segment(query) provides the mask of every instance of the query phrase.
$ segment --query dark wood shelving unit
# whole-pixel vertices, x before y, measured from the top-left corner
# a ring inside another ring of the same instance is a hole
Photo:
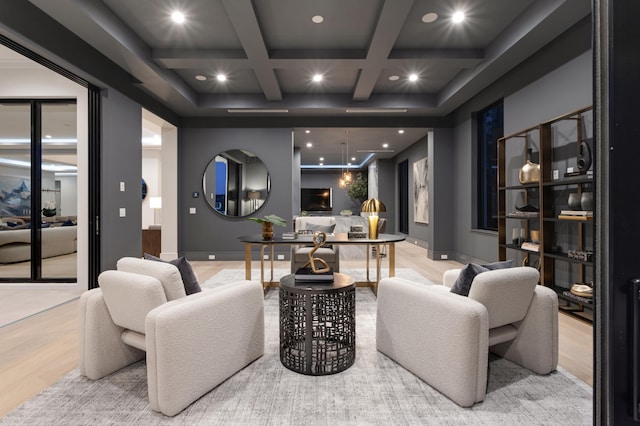
[[[558,293],[561,309],[588,321],[592,319],[593,299],[573,295],[569,291],[573,283],[585,283],[594,277],[594,260],[585,261],[569,257],[567,250],[593,251],[594,219],[582,220],[558,218],[560,212],[568,209],[567,193],[576,192],[580,198],[583,192],[593,192],[594,178],[591,173],[565,177],[564,172],[577,160],[580,143],[589,139],[585,132],[585,120],[592,120],[592,107],[586,107],[498,139],[498,248],[499,260],[515,259],[522,263],[537,267],[541,275],[540,284],[551,288]],[[521,183],[518,179],[518,172],[527,159],[540,165],[540,181]],[[532,231],[538,231],[539,252],[529,251],[516,244],[515,235],[520,233],[520,229],[524,229],[524,241],[531,241]],[[509,215],[525,203],[539,209],[539,214],[534,217]],[[595,170],[595,158],[589,158],[591,165],[588,170]],[[562,247],[558,247],[558,241],[562,241]]]

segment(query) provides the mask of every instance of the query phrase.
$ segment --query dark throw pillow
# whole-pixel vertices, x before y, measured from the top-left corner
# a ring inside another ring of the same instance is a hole
[[[506,261],[500,261],[487,264],[479,265],[471,263],[467,265],[461,270],[460,274],[449,291],[463,296],[468,296],[473,280],[477,274],[491,270],[510,268],[512,265],[512,260],[508,260]]]
[[[513,261],[511,260],[508,260],[504,261],[499,261],[487,264],[485,264],[481,265],[481,266],[490,270],[502,269],[511,268],[512,266]]]
[[[181,257],[170,261],[166,261],[150,254],[144,252],[144,259],[168,263],[169,263],[177,267],[180,273],[185,289],[186,295],[188,295],[202,291],[195,274],[191,266],[185,257]]]
[[[476,264],[470,263],[463,268],[455,282],[449,291],[466,297],[469,293],[471,285],[475,276],[490,269],[484,267]]]

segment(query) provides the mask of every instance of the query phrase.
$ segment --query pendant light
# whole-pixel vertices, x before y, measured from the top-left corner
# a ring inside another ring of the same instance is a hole
[[[348,185],[344,178],[344,147],[345,143],[341,143],[341,176],[339,180],[339,186],[340,188],[344,188]]]
[[[347,186],[348,185],[352,183],[352,175],[348,168],[349,156],[349,140],[348,135],[349,131],[345,131],[346,135],[347,135],[346,140],[347,160],[347,166],[346,164],[347,170],[343,173],[342,178],[345,182]],[[344,160],[343,163],[344,165]]]

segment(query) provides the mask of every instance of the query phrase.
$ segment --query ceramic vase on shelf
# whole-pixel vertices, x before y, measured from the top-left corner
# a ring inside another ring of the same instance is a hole
[[[581,210],[588,211],[592,211],[594,207],[593,196],[593,192],[583,192],[581,195],[581,200],[580,202],[581,206]]]
[[[568,199],[568,206],[570,210],[581,210],[581,195],[577,193],[570,193]]]

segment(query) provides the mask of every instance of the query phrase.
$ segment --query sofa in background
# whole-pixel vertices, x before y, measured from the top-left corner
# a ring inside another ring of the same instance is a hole
[[[27,228],[28,224],[11,227],[2,227],[0,231],[0,263],[11,263],[27,261],[31,259],[31,229]],[[77,225],[70,226],[51,226],[41,229],[42,245],[42,258],[47,258],[77,252]]]
[[[327,233],[334,233],[336,225],[336,219],[331,216],[299,216],[295,218],[294,229],[297,232],[309,230],[312,233],[316,231],[321,231]],[[298,269],[303,267],[309,260],[309,253],[315,247],[312,245],[291,245],[291,272],[295,273]],[[314,257],[322,258],[334,272],[339,272],[339,245],[321,247],[314,253]]]

